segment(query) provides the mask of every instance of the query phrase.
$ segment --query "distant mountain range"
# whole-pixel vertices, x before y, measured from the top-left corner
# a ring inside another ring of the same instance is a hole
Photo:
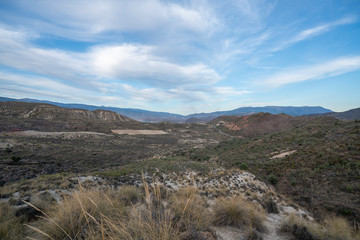
[[[113,111],[117,113],[139,121],[148,122],[161,122],[165,121],[174,122],[198,122],[202,121],[207,122],[220,116],[243,116],[262,112],[274,114],[282,113],[293,116],[298,116],[315,114],[334,113],[330,110],[319,106],[312,107],[306,106],[302,107],[282,106],[251,107],[243,107],[228,111],[220,111],[208,113],[199,113],[191,114],[186,116],[178,114],[163,112],[157,112],[138,109],[110,107],[79,104],[68,104],[56,102],[41,100],[24,98],[22,99],[17,99],[2,97],[0,97],[0,101],[12,101],[21,102],[42,103],[46,103],[65,108],[83,109],[92,111],[100,109],[103,110]]]
[[[352,120],[360,119],[360,108],[356,108],[343,112],[331,112],[320,114],[311,114],[310,116],[314,117],[323,116],[327,116],[337,118],[337,119]]]

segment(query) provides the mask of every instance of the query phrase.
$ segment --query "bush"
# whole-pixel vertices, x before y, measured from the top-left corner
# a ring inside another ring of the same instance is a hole
[[[270,184],[275,185],[277,184],[278,180],[278,178],[277,177],[273,175],[269,175],[267,179]]]
[[[12,159],[13,163],[18,163],[21,159],[21,157],[17,156],[11,156],[11,161]]]
[[[248,168],[248,167],[247,163],[241,163],[240,165],[240,169],[245,170],[249,169]]]

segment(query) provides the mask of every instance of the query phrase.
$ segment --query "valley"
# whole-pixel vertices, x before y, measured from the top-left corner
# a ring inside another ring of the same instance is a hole
[[[353,224],[349,229],[356,229],[360,221],[360,157],[360,122],[356,120],[341,120],[327,116],[303,116],[295,117],[283,114],[258,113],[247,116],[224,116],[216,118],[208,123],[143,123],[110,111],[94,110],[68,109],[41,103],[0,102],[0,200],[11,207],[15,218],[5,221],[21,221],[58,239],[50,229],[37,228],[45,221],[52,221],[50,216],[45,215],[45,219],[39,220],[38,215],[44,215],[43,211],[54,211],[49,205],[69,201],[85,204],[78,194],[92,199],[96,194],[103,194],[117,204],[130,206],[128,200],[117,201],[113,196],[130,187],[134,195],[133,210],[124,207],[122,218],[129,219],[135,216],[130,211],[169,211],[176,215],[171,220],[185,225],[170,227],[182,234],[174,235],[172,239],[248,239],[252,236],[256,239],[298,239],[309,234],[316,239],[336,239],[329,235],[318,233],[330,228],[329,218],[336,216]],[[240,198],[247,210],[255,213],[254,218],[263,219],[258,223],[248,223],[246,219],[239,223],[227,222],[228,215],[217,218],[217,210],[222,215],[220,200],[227,204],[236,204],[234,198]],[[20,224],[18,228],[19,240],[27,234],[40,239],[39,231],[31,231]],[[109,231],[118,231],[117,218],[107,214]],[[98,215],[91,215],[96,221],[81,224],[79,231],[88,223],[91,230],[97,232]],[[199,206],[208,216],[193,217],[199,213],[195,206]],[[183,207],[182,216],[175,207],[176,203]],[[86,239],[88,232],[82,238],[72,235],[71,239]],[[318,230],[310,228],[313,222],[317,222]],[[190,223],[200,224],[191,229]],[[175,202],[174,197],[180,198],[182,202]],[[296,226],[303,226],[299,234]],[[116,236],[109,232],[107,236]]]

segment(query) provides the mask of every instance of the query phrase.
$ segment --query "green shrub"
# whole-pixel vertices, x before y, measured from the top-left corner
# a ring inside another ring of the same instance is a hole
[[[14,163],[18,163],[21,159],[21,157],[17,156],[11,156],[11,159]]]
[[[245,170],[249,169],[248,168],[248,164],[246,163],[241,163],[240,165],[240,169]]]
[[[275,185],[277,184],[278,180],[279,179],[275,176],[271,174],[272,175],[269,175],[267,179],[270,184]]]

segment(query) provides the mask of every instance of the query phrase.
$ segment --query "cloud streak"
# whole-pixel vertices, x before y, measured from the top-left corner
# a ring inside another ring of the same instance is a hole
[[[194,33],[203,33],[215,28],[218,23],[216,18],[203,9],[196,9],[175,3],[156,0],[149,0],[145,1],[139,0],[95,0],[91,1],[81,0],[76,1],[66,0],[61,1],[61,3],[54,1],[35,0],[30,2],[26,1],[15,0],[10,3],[12,7],[17,7],[28,13],[24,16],[18,16],[15,18],[5,11],[1,12],[4,18],[12,18],[26,26],[30,29],[35,29],[44,33],[79,40],[79,39],[92,41],[98,38],[104,38],[100,34],[115,32],[119,33],[132,32],[147,32],[161,29],[181,31],[190,31]]]
[[[326,78],[340,75],[342,74],[360,69],[360,56],[356,56],[354,57],[350,57],[342,58],[334,60],[324,63],[312,66],[303,67],[299,67],[295,70],[291,70],[280,72],[269,77],[260,82],[260,83],[270,87],[279,87],[284,85],[306,81]]]
[[[277,47],[272,50],[273,52],[278,51],[290,46],[299,42],[304,41],[333,30],[335,27],[343,25],[351,24],[357,21],[357,19],[354,15],[349,17],[345,17],[338,20],[321,25],[301,31],[289,40],[284,42]]]

